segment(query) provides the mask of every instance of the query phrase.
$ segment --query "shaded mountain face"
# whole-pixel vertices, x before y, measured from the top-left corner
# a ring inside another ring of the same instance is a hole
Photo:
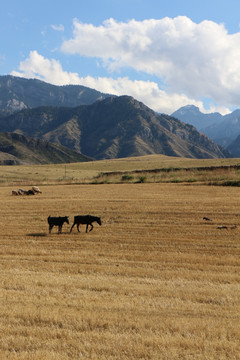
[[[227,148],[228,151],[232,153],[233,157],[238,157],[236,158],[240,157],[240,134]]]
[[[91,159],[68,148],[54,144],[52,144],[44,140],[40,139],[33,139],[29,137],[19,134],[15,133],[0,133],[0,165],[34,164],[64,163],[90,161]]]
[[[231,113],[224,116],[218,113],[205,114],[200,112],[198,108],[192,105],[188,105],[181,108],[171,115],[186,123],[191,124],[210,138],[215,142],[225,148],[230,149],[230,144],[235,141],[236,137],[240,134],[240,110],[236,110]]]
[[[0,116],[5,116],[21,110],[35,108],[41,106],[59,106],[74,107],[85,104],[91,104],[98,100],[101,100],[109,96],[93,89],[78,85],[59,86],[55,86],[36,79],[26,79],[7,75],[9,76],[0,76]]]
[[[109,97],[101,101],[98,101],[91,105],[86,105],[74,108],[66,108],[44,107],[22,111],[5,118],[0,119],[0,128],[6,131],[21,133],[33,137],[38,137],[54,143],[59,144],[96,159],[105,159],[152,154],[164,154],[170,156],[178,156],[194,158],[214,158],[230,156],[228,152],[222,149],[206,136],[200,133],[192,126],[184,123],[170,116],[157,114],[142,103],[128,96]]]
[[[199,108],[193,105],[188,105],[182,107],[170,115],[184,122],[192,125],[195,127],[199,130],[201,130],[211,125],[216,123],[216,124],[221,122],[223,120],[223,116],[219,113],[215,112],[216,113],[205,114],[201,112],[200,112]]]
[[[203,128],[204,133],[216,142],[222,146],[226,148],[228,148],[232,142],[234,142],[237,137],[240,133],[240,110],[236,110],[229,114],[223,116],[223,120],[220,123],[214,124],[204,129]]]

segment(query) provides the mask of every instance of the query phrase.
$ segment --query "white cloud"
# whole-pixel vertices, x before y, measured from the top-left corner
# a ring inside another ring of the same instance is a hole
[[[51,25],[51,28],[56,31],[64,31],[64,26],[62,24],[58,25],[53,25],[55,24]]]
[[[19,68],[20,72],[14,71],[11,72],[12,75],[17,76],[29,78],[37,78],[44,81],[49,82],[56,85],[68,84],[72,83],[73,84],[78,84],[79,78],[77,73],[70,73],[63,71],[61,64],[57,60],[53,59],[50,60],[45,58],[36,51],[31,51],[28,58],[20,63]]]
[[[151,81],[130,80],[128,77],[120,77],[116,79],[109,77],[100,77],[96,78],[89,76],[85,77],[81,77],[76,73],[67,72],[63,70],[61,65],[57,60],[53,59],[50,60],[45,58],[36,51],[31,51],[28,58],[19,65],[19,71],[12,71],[11,75],[29,78],[36,78],[57,85],[78,84],[98,90],[102,92],[117,95],[129,95],[142,102],[151,108],[156,111],[170,114],[181,106],[192,104],[199,107],[201,111],[205,111],[202,101],[197,101],[193,98],[187,96],[183,94],[173,93],[167,93],[159,88],[158,83]],[[227,112],[226,108],[221,108],[221,112]],[[211,110],[215,111],[219,109],[212,108]]]
[[[100,91],[120,95],[125,94],[130,95],[143,102],[156,111],[169,113],[184,105],[193,104],[199,107],[201,111],[206,111],[201,100],[205,98],[212,99],[213,104],[208,111],[218,111],[224,114],[229,112],[228,108],[240,106],[239,94],[240,90],[240,32],[233,34],[229,34],[223,25],[208,20],[197,24],[187,17],[181,16],[175,18],[153,19],[138,21],[118,22],[113,19],[109,19],[99,26],[80,23],[76,18],[73,23],[73,34],[72,38],[63,42],[61,49],[63,53],[88,57],[96,58],[96,66],[103,67],[109,71],[109,77],[80,77],[78,73],[64,71],[59,61],[45,58],[36,51],[32,51],[27,59],[20,63],[19,71],[11,73],[20,76],[38,78],[57,85],[70,84],[80,84],[94,88]],[[154,76],[164,87],[159,87],[158,82],[150,81],[132,80],[123,75],[126,68],[131,68],[140,74],[143,72]],[[64,27],[60,25],[51,25],[54,30],[63,31]]]
[[[62,44],[62,52],[101,59],[104,66],[110,71],[119,70],[128,67],[154,75],[165,81],[171,93],[182,93],[189,97],[199,98],[204,97],[212,98],[215,102],[234,106],[239,104],[240,78],[240,33],[229,34],[222,24],[218,24],[211,21],[204,21],[197,24],[187,17],[182,16],[174,18],[152,19],[141,21],[117,22],[113,19],[106,20],[101,26],[95,26],[91,24],[84,24],[75,19],[73,37]]]
[[[133,97],[139,101],[143,102],[147,106],[156,111],[165,113],[170,114],[177,109],[182,106],[189,104],[193,104],[203,109],[204,109],[202,102],[193,99],[181,94],[168,94],[164,91],[159,88],[157,83],[151,81],[131,80],[126,77],[120,77],[116,79],[104,77],[94,78],[89,76],[85,78],[81,78],[80,83],[85,86],[89,87],[94,88],[102,92],[107,93],[118,95],[128,95]]]

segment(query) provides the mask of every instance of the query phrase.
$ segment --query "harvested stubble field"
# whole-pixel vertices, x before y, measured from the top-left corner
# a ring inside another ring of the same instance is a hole
[[[177,184],[131,184],[105,185],[69,185],[41,186],[42,195],[11,197],[11,187],[0,187],[0,247],[1,257],[0,262],[1,296],[0,319],[1,326],[0,359],[48,360],[69,359],[129,359],[176,360],[180,359],[233,360],[240,359],[240,316],[239,309],[240,289],[239,254],[240,242],[239,189],[231,187],[200,186]],[[92,232],[86,234],[84,225],[79,234],[75,229],[69,234],[74,215],[87,213],[100,216],[103,223],[101,227],[96,223]],[[58,236],[56,228],[48,235],[47,215],[58,216],[69,215],[70,225],[63,225],[63,233]],[[210,217],[213,221],[203,221],[204,216]]]

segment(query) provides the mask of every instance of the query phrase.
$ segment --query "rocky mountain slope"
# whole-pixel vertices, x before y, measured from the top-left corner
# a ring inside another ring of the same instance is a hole
[[[236,110],[224,116],[218,113],[214,113],[206,114],[202,113],[197,107],[192,105],[188,105],[181,108],[171,115],[186,123],[191,124],[210,138],[215,142],[222,146],[226,148],[231,148],[231,143],[234,142],[238,135],[240,135],[240,110]]]
[[[33,139],[23,135],[15,133],[0,133],[0,165],[34,164],[62,163],[79,162],[86,161],[90,161],[91,159],[68,148],[54,144],[52,144],[44,140],[40,139]]]
[[[192,126],[184,123],[170,116],[157,114],[148,107],[129,96],[122,96],[118,97],[108,97],[91,105],[85,105],[75,108],[43,107],[22,111],[0,119],[0,130],[21,133],[28,136],[41,138],[54,143],[59,144],[96,159],[116,158],[149,154],[153,153],[194,158],[211,158],[226,157],[230,154],[218,146],[206,136],[200,133]]]
[[[52,85],[39,80],[21,78],[8,75],[6,76],[0,76],[0,116],[5,116],[24,109],[29,109],[41,106],[59,106],[74,107],[85,104],[91,104],[98,100],[101,100],[110,96],[90,88],[78,85],[58,86]]]

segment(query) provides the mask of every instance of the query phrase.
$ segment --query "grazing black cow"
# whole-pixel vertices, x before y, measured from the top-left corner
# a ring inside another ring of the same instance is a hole
[[[62,227],[65,222],[68,224],[69,224],[69,221],[68,216],[60,217],[53,217],[49,216],[47,220],[48,220],[49,228],[49,233],[51,233],[51,231],[54,226],[58,226],[58,232],[59,234],[62,233]]]
[[[80,232],[79,227],[80,224],[86,224],[86,232],[88,231],[88,227],[90,224],[91,228],[89,231],[91,231],[93,230],[93,226],[92,224],[93,222],[97,222],[100,226],[101,225],[101,221],[100,217],[98,217],[90,215],[77,215],[79,216],[74,216],[74,222],[70,230],[70,232],[71,232],[74,226],[77,225],[77,229],[79,233]]]
[[[203,217],[203,220],[210,221],[211,221],[213,220],[207,217]]]

